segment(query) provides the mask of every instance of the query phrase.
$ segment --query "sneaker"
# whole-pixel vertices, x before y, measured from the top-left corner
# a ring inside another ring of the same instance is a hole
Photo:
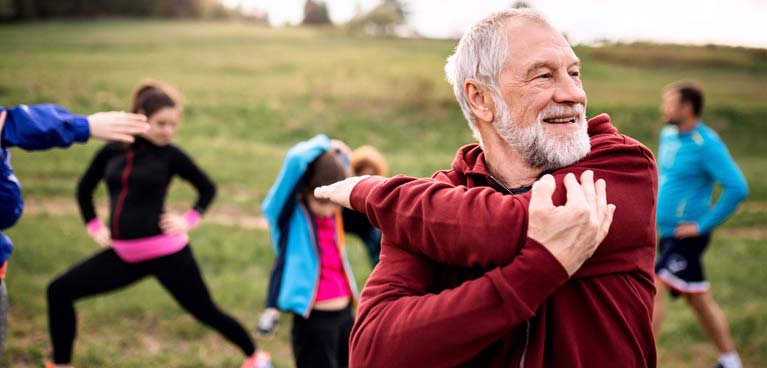
[[[271,361],[271,357],[270,353],[262,351],[258,351],[247,359],[240,368],[272,368]]]
[[[259,321],[257,325],[256,332],[257,337],[262,338],[272,338],[276,331],[279,323],[280,313],[278,310],[269,308],[265,310],[260,316]]]
[[[45,365],[45,368],[55,368],[56,366],[53,362],[49,361],[47,361]]]

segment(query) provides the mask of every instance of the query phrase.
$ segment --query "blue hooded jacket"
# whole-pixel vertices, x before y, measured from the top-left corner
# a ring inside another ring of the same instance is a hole
[[[4,230],[16,223],[23,211],[23,204],[20,184],[14,173],[11,165],[9,147],[15,146],[27,150],[41,150],[54,147],[66,147],[75,142],[84,142],[88,140],[90,133],[87,117],[73,114],[59,106],[47,104],[48,105],[22,105],[12,108],[7,108],[0,106],[0,116],[6,113],[2,127],[0,147],[0,230]],[[11,240],[0,231],[0,264],[6,261],[12,252],[13,246]]]
[[[307,141],[302,142],[292,147],[287,153],[280,172],[275,182],[269,191],[261,207],[269,226],[275,252],[277,256],[267,299],[277,299],[266,304],[284,311],[289,311],[306,317],[310,314],[319,282],[320,268],[320,258],[310,212],[305,208],[298,197],[297,188],[310,164],[330,148],[330,139],[324,135],[318,135]],[[355,300],[357,296],[357,289],[342,241],[343,237],[339,234],[339,246],[346,277]],[[342,221],[338,215],[336,221]]]

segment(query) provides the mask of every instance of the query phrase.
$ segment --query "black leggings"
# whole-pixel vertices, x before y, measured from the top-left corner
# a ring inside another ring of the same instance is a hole
[[[138,263],[128,263],[119,258],[111,248],[103,251],[77,265],[56,279],[49,285],[47,293],[48,303],[49,331],[53,346],[53,358],[55,364],[67,364],[71,362],[73,343],[76,333],[76,318],[74,303],[78,299],[119,289],[150,275],[155,276],[163,286],[181,306],[202,323],[215,329],[227,339],[238,346],[247,357],[255,353],[255,346],[248,333],[239,322],[221,311],[212,300],[190,248],[187,246],[177,253]]]
[[[342,310],[336,311],[326,311],[312,310],[308,319],[294,313],[293,324],[291,331],[291,341],[296,368],[343,368],[348,367],[349,355],[349,342],[350,334],[354,321],[350,305]]]

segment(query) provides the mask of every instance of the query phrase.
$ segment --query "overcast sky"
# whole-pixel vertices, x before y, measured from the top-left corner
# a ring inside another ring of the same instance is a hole
[[[767,0],[647,0],[639,1],[617,0],[527,0],[528,4],[539,10],[575,43],[586,43],[604,39],[624,41],[644,40],[648,41],[699,44],[712,43],[767,48]],[[514,1],[494,0],[404,0],[409,11],[409,25],[426,37],[457,37],[472,24],[491,12],[508,7]],[[273,25],[296,24],[301,21],[305,0],[222,0],[229,5],[241,4],[246,9],[260,9],[267,12]],[[368,10],[379,4],[381,0],[326,0],[332,20],[337,23],[346,22],[358,12]]]

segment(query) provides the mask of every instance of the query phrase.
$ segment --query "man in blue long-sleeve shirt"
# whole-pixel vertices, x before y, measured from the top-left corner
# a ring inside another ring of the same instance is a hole
[[[67,147],[75,142],[84,143],[91,137],[103,140],[133,142],[133,136],[144,132],[149,128],[145,116],[120,112],[101,112],[86,116],[73,114],[61,107],[54,105],[20,105],[12,108],[0,107],[0,230],[8,229],[18,220],[22,213],[23,207],[20,184],[13,172],[9,147],[18,147],[25,150],[42,150],[54,147]],[[7,261],[13,249],[12,241],[0,231],[0,358],[2,354],[7,314],[7,297],[4,280]]]
[[[663,302],[666,292],[670,291],[673,296],[684,295],[703,327],[721,355],[716,367],[731,368],[740,368],[741,364],[723,312],[711,297],[709,284],[704,277],[701,257],[709,242],[713,229],[727,219],[748,194],[746,180],[725,145],[715,132],[700,120],[704,100],[701,88],[690,82],[679,82],[668,87],[663,94],[662,114],[669,124],[661,132],[658,158],[659,178],[657,221],[661,239],[656,264],[656,296],[653,323],[656,336],[659,332],[664,314]],[[712,190],[717,182],[723,189],[716,203],[712,204]]]

